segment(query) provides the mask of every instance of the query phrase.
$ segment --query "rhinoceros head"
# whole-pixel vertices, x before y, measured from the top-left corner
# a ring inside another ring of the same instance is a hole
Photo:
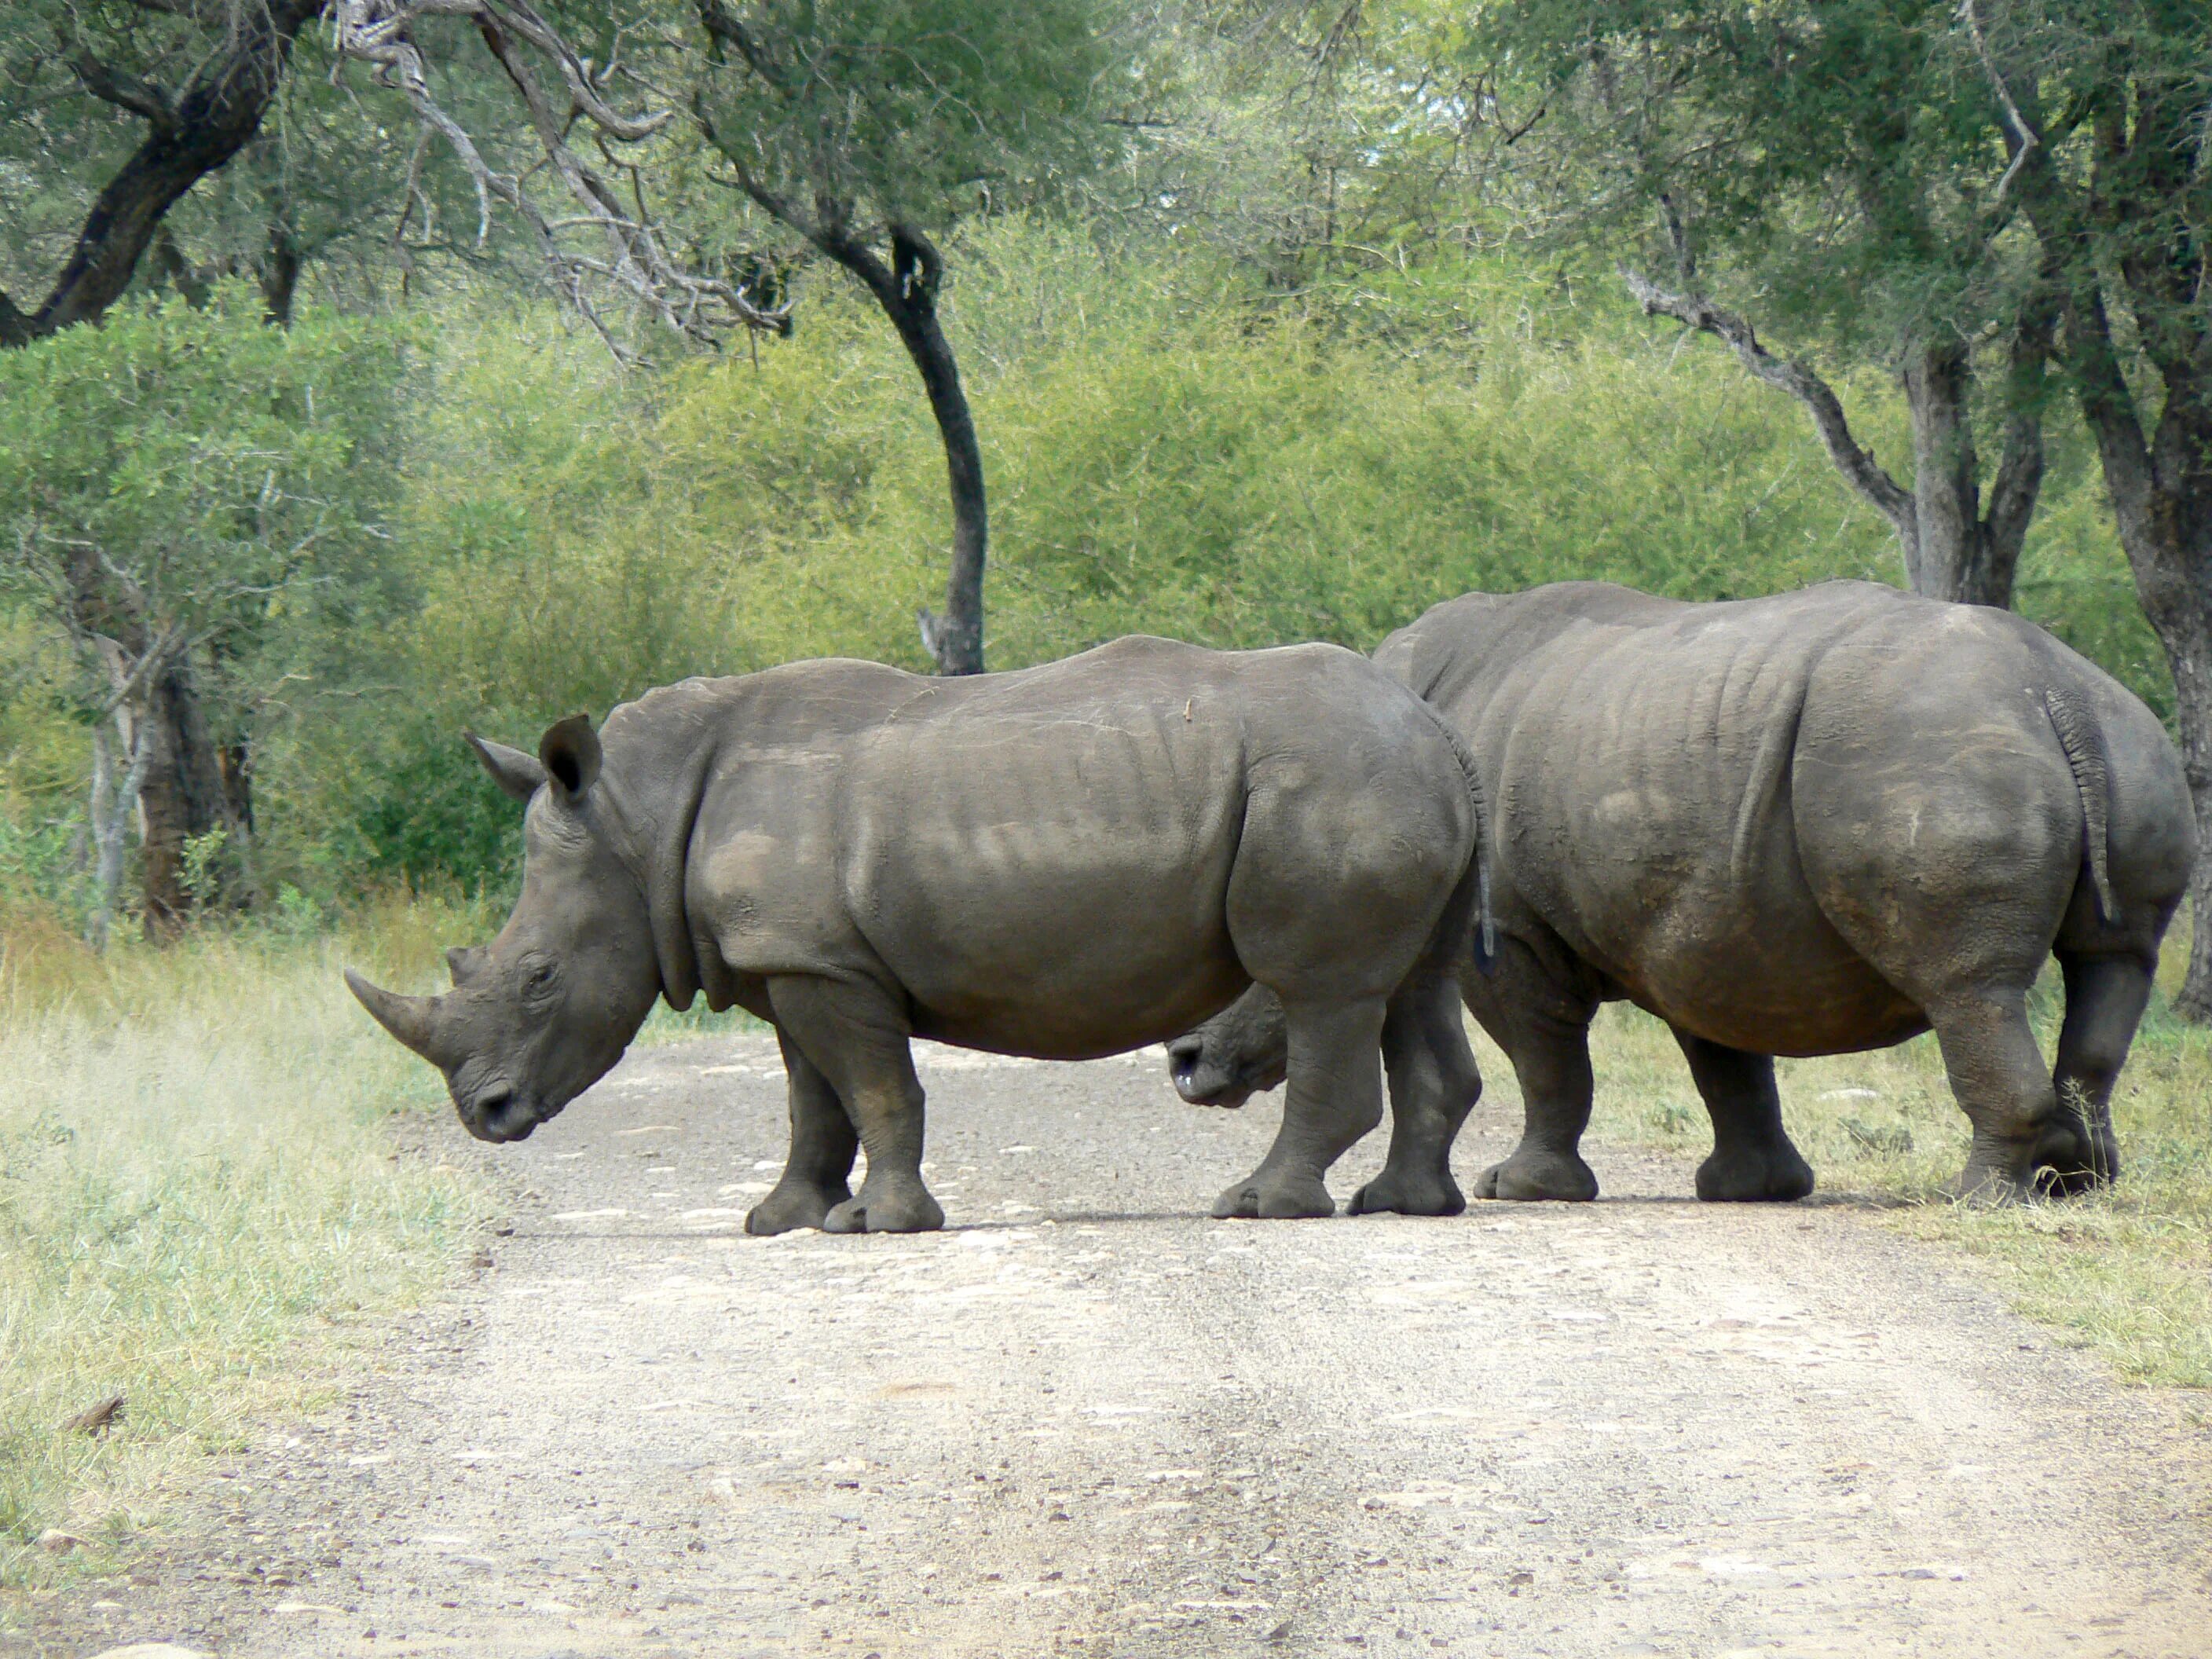
[[[1190,1103],[1234,1109],[1241,1107],[1254,1092],[1264,1092],[1282,1084],[1287,1073],[1287,1028],[1281,1003],[1273,992],[1255,984],[1220,1014],[1166,1045],[1171,1079],[1181,1096]]]
[[[589,721],[580,714],[547,730],[538,757],[471,736],[469,740],[493,777],[510,793],[530,803],[525,823],[526,861],[521,894],[507,924],[489,944],[447,952],[454,988],[441,996],[411,997],[385,991],[349,969],[344,977],[354,994],[390,1033],[444,1072],[462,1124],[478,1139],[501,1143],[524,1139],[612,1066],[647,1014],[662,986],[648,914],[636,877],[611,844],[594,795],[602,756]]]

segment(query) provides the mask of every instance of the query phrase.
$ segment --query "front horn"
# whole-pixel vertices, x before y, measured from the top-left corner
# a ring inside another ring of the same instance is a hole
[[[441,1040],[441,1000],[435,997],[400,995],[380,988],[349,968],[343,975],[348,987],[359,1001],[389,1033],[411,1050],[444,1070],[447,1063]]]

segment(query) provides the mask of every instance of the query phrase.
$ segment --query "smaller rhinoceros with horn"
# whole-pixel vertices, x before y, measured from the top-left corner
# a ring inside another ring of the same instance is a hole
[[[1285,1006],[1289,1090],[1280,1134],[1257,1170],[1222,1194],[1217,1215],[1310,1216],[1333,1212],[1323,1172],[1382,1112],[1377,1048],[1387,1044],[1401,1124],[1463,1116],[1475,1082],[1458,1014],[1452,962],[1476,902],[1474,777],[1457,741],[1424,703],[1358,654],[1323,645],[1234,654],[1134,637],[1032,670],[947,681],[857,661],[818,661],[662,689],[616,709],[599,734],[579,715],[546,731],[537,757],[471,738],[492,776],[527,805],[523,890],[508,923],[488,946],[448,953],[455,988],[438,998],[396,996],[349,973],[353,991],[393,1035],[443,1070],[464,1125],[484,1140],[521,1140],[613,1066],[657,1000],[745,1009],[775,1025],[788,1073],[789,1167],[747,1221],[750,1231],[930,1230],[943,1216],[922,1181],[923,1102],[909,1036],[1031,1057],[1086,1059],[1161,1041],[1212,1014],[1256,981]],[[1358,1207],[1457,1208],[1457,1193],[1394,1186],[1386,1172]],[[848,1178],[860,1146],[868,1168],[857,1195]]]
[[[2187,884],[2197,834],[2180,760],[2154,715],[2112,678],[2019,616],[1928,600],[1874,584],[1838,581],[1754,601],[1686,605],[1601,583],[1562,583],[1504,597],[1473,593],[1438,605],[1382,643],[1375,659],[1440,711],[1468,746],[1481,769],[1496,949],[1491,972],[1462,974],[1467,1005],[1516,1068],[1527,1112],[1522,1144],[1479,1181],[1485,1198],[1588,1200],[1598,1184],[1577,1149],[1593,1104],[1587,1030],[1601,1000],[1628,999],[1670,1024],[1710,1112],[1716,1145],[1695,1178],[1700,1199],[1789,1201],[1810,1193],[1814,1176],[1783,1129],[1772,1056],[1832,1054],[1887,1046],[1932,1029],[1973,1138],[1960,1192],[2002,1200],[2042,1183],[2067,1193],[2110,1180],[2118,1167],[2107,1101],[2151,991],[2160,939]],[[1281,1078],[1281,1022],[1263,988],[1170,1048],[1171,1073],[1188,1099],[1232,1105]],[[2055,956],[2067,1001],[2053,1065],[2045,1066],[2027,1012],[2029,988]],[[1401,1123],[1392,1154],[1410,1171],[1444,1170],[1457,1124]]]

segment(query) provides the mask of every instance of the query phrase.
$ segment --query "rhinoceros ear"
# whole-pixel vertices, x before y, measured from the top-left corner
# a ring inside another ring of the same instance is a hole
[[[480,738],[476,733],[465,732],[464,736],[487,770],[505,793],[526,803],[546,780],[545,770],[538,759],[520,750]]]
[[[587,715],[578,714],[548,728],[541,739],[539,755],[546,776],[557,798],[567,805],[573,805],[588,793],[599,773],[602,757],[601,747]]]

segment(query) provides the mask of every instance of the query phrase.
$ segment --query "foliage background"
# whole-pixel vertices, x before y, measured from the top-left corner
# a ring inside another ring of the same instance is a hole
[[[1197,246],[1167,262],[1092,228],[1009,216],[971,225],[952,252],[948,320],[963,352],[995,490],[996,545],[989,581],[994,666],[1014,668],[1139,629],[1241,647],[1318,636],[1365,648],[1432,603],[1463,591],[1591,577],[1694,599],[1746,596],[1835,577],[1899,580],[1888,528],[1839,484],[1794,404],[1752,384],[1722,351],[1638,318],[1603,277],[1505,252],[1370,273],[1318,299],[1286,302],[1227,258]],[[328,911],[368,887],[501,888],[513,875],[514,815],[457,741],[465,726],[519,742],[578,708],[597,715],[657,683],[830,653],[927,666],[912,618],[942,583],[943,459],[902,353],[854,290],[826,273],[806,278],[797,333],[751,351],[625,370],[551,309],[495,300],[450,303],[407,331],[418,363],[381,445],[353,499],[375,506],[376,605],[334,623],[328,606],[264,619],[261,648],[297,678],[263,723],[256,781],[264,885]],[[30,599],[0,617],[0,895],[65,904],[85,767],[64,642]],[[2085,443],[2064,428],[2022,574],[2020,605],[2164,710],[2167,676],[2134,601]],[[1869,442],[1894,454],[1906,444],[1903,413],[1880,378],[1848,388]],[[295,332],[338,328],[307,311]],[[226,325],[262,332],[244,307]]]

